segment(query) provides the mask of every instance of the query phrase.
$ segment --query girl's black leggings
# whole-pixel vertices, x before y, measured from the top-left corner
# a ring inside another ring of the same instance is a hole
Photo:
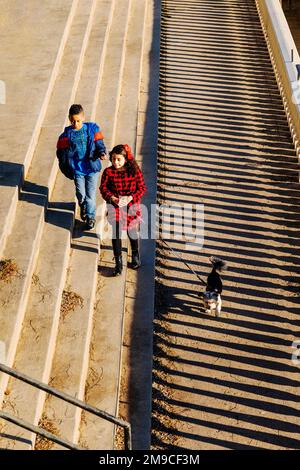
[[[115,228],[113,229],[113,233],[112,244],[113,248],[114,256],[117,257],[121,256],[122,250],[122,245],[121,234],[119,228],[119,223],[117,223]],[[138,251],[139,247],[139,233],[137,228],[132,229],[132,228],[129,230],[127,230],[127,234],[130,242],[132,252],[137,251]]]

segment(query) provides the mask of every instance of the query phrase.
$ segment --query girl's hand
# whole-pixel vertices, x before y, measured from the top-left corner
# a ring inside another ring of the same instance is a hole
[[[117,206],[119,202],[119,198],[115,196],[111,196],[111,202],[115,203]]]
[[[118,205],[120,206],[118,207],[123,207],[129,204],[133,199],[134,198],[130,195],[131,196],[124,196],[120,197]]]

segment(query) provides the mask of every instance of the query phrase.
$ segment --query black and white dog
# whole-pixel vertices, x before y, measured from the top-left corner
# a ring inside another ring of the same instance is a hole
[[[222,304],[221,295],[223,286],[221,277],[220,273],[226,269],[226,263],[219,258],[213,256],[209,258],[213,266],[211,271],[207,278],[207,283],[206,290],[203,294],[203,300],[206,313],[214,313],[216,317],[220,317]]]

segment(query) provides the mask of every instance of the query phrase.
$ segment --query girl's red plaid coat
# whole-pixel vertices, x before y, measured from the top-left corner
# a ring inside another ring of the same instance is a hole
[[[105,201],[108,202],[107,208],[108,212],[108,221],[112,224],[119,222],[123,230],[127,230],[129,228],[140,224],[142,216],[142,212],[140,202],[142,197],[146,191],[146,187],[141,169],[138,169],[135,176],[129,175],[127,171],[122,171],[116,170],[112,165],[103,171],[100,187],[100,192]],[[130,195],[134,198],[127,206],[119,208],[118,206],[111,202],[111,197],[130,196]]]

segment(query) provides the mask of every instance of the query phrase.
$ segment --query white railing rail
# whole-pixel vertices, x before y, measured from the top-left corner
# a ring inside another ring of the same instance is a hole
[[[123,428],[124,430],[124,438],[125,450],[132,450],[132,442],[131,427],[130,423],[86,403],[76,398],[58,390],[50,386],[28,376],[12,368],[11,368],[0,362],[0,372],[6,374],[45,392],[82,409],[99,417]],[[43,436],[72,450],[81,450],[78,446],[51,433],[39,427],[34,426],[27,422],[2,411],[0,411],[0,418],[11,422],[19,426]]]
[[[300,58],[286,18],[282,9],[280,0],[255,0],[270,54],[279,87],[282,97],[292,136],[298,157],[300,158],[300,77]]]

